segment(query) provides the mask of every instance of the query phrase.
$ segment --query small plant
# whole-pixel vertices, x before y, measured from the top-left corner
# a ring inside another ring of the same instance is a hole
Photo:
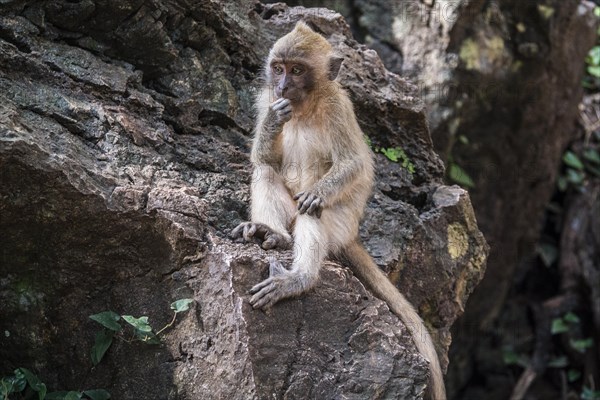
[[[473,180],[467,172],[457,164],[453,162],[450,162],[448,168],[448,177],[454,182],[464,187],[471,188],[475,187],[475,184]]]
[[[0,378],[0,400],[8,400],[10,394],[18,394],[24,399],[31,399],[36,398],[40,400],[78,400],[82,399],[97,400],[107,400],[111,398],[110,394],[105,390],[99,389],[80,391],[60,391],[47,393],[46,385],[34,374],[26,368],[17,368],[12,376],[8,376]]]
[[[596,45],[589,51],[585,61],[586,63],[586,75],[583,80],[583,87],[587,89],[593,90],[597,90],[600,85],[600,42],[598,39]],[[600,7],[595,7],[594,12],[595,16],[600,18]],[[600,38],[600,28],[598,28],[597,34]]]
[[[382,154],[391,161],[395,163],[398,163],[404,168],[411,174],[414,174],[415,170],[415,167],[406,153],[401,147],[385,148],[375,147],[373,152],[378,152]]]
[[[551,329],[551,333],[554,335],[569,332],[569,331],[573,325],[579,324],[580,320],[576,314],[570,312],[559,318],[555,318],[552,322]]]
[[[588,175],[593,175],[600,178],[600,154],[597,149],[587,148],[582,153],[581,157],[569,150],[564,153],[562,159],[565,169],[563,173],[558,177],[557,182],[558,190],[565,192],[569,186],[573,186],[575,188],[581,188]]]
[[[138,318],[128,315],[119,315],[112,311],[106,311],[96,314],[90,316],[90,318],[101,325],[105,328],[97,333],[95,337],[95,343],[91,350],[91,360],[94,365],[98,365],[111,345],[115,336],[116,336],[127,342],[140,341],[150,344],[156,344],[160,343],[160,335],[174,324],[178,313],[188,311],[189,307],[194,301],[193,299],[181,299],[172,303],[170,307],[174,312],[172,320],[155,334],[149,323],[147,316],[142,316]],[[123,328],[119,322],[122,319],[133,328],[132,335],[127,338],[123,332]]]
[[[584,400],[600,400],[600,391],[597,391],[588,387],[584,387],[582,392],[581,395],[581,399]]]
[[[526,355],[517,353],[513,350],[509,348],[503,350],[502,356],[503,354],[503,360],[506,365],[517,365],[525,368],[529,365],[529,360]]]

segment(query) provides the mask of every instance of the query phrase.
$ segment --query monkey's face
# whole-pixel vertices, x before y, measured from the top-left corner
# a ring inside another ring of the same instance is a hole
[[[271,71],[271,81],[277,98],[284,98],[289,99],[292,105],[299,105],[307,98],[309,93],[314,87],[314,75],[311,67],[301,62],[295,61],[274,60],[270,65]]]

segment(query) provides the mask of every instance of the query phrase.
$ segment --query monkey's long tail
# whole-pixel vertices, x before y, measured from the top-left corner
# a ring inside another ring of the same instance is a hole
[[[388,279],[375,263],[361,243],[357,241],[345,248],[343,256],[355,273],[374,293],[378,297],[387,302],[389,307],[404,323],[409,330],[416,346],[421,355],[429,361],[430,369],[430,383],[427,396],[432,400],[446,400],[445,386],[439,360],[430,335],[421,319],[414,308]]]

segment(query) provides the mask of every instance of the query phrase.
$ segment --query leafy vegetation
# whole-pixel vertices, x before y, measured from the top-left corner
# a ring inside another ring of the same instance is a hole
[[[112,344],[115,336],[127,342],[139,341],[151,344],[156,344],[160,343],[160,336],[164,331],[175,323],[177,314],[188,310],[194,299],[181,299],[172,303],[170,306],[174,313],[171,321],[156,333],[154,331],[150,324],[147,316],[142,316],[138,318],[131,315],[119,315],[112,311],[106,311],[96,314],[90,316],[90,319],[100,324],[104,329],[96,334],[94,345],[91,350],[91,360],[94,365],[98,365]],[[127,337],[125,331],[120,323],[121,319],[127,323],[131,329],[131,335]]]
[[[413,163],[412,163],[407,155],[404,150],[400,147],[395,147],[391,148],[378,148],[374,151],[381,153],[386,156],[389,160],[393,162],[398,163],[410,173],[412,174],[416,171]]]
[[[398,147],[385,148],[377,146],[373,146],[371,139],[366,135],[364,135],[364,140],[371,149],[376,153],[380,153],[387,157],[391,162],[398,163],[404,168],[412,175],[415,171],[415,167],[414,165],[402,147],[396,146]]]
[[[597,148],[589,147],[581,151],[581,156],[570,150],[564,153],[562,158],[564,166],[564,170],[557,179],[557,183],[558,189],[562,192],[566,191],[570,186],[576,189],[581,189],[586,180],[592,177],[600,178],[600,154]]]
[[[596,91],[600,89],[600,40],[598,40],[596,45],[589,51],[585,61],[586,63],[586,76],[584,77],[583,84],[584,88],[589,90]],[[594,12],[597,17],[600,17],[600,7],[596,7]],[[600,26],[597,33],[600,39]]]
[[[172,303],[170,307],[174,314],[172,320],[155,334],[149,323],[148,316],[142,316],[138,318],[129,315],[119,315],[112,311],[105,311],[90,316],[91,319],[101,325],[103,329],[95,334],[95,342],[91,350],[91,361],[94,366],[98,365],[112,344],[114,337],[118,337],[127,342],[139,341],[150,344],[160,344],[160,335],[174,324],[178,313],[187,311],[194,300],[190,299],[181,299]],[[18,368],[14,370],[13,375],[5,376],[0,379],[0,400],[18,399],[59,400],[107,400],[112,397],[105,389],[96,389],[80,391],[65,391],[47,392],[47,387],[36,375],[26,368]],[[132,330],[130,338],[125,336],[126,330],[119,324],[121,320],[125,321]]]
[[[46,385],[34,374],[26,368],[17,368],[12,376],[5,376],[0,379],[0,400],[6,400],[10,399],[12,395],[16,395],[11,398],[17,398],[28,399],[51,400],[78,400],[82,399],[97,400],[107,400],[111,398],[110,394],[106,390],[98,389],[81,391],[60,391],[47,393]]]
[[[451,161],[448,166],[448,171],[447,171],[449,179],[458,184],[464,187],[471,188],[475,187],[474,181],[466,171],[457,164]]]

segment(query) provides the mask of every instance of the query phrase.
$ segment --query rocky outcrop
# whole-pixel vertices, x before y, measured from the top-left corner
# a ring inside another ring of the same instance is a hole
[[[485,351],[475,353],[479,338],[494,336],[494,322],[506,300],[515,276],[524,276],[530,268],[530,262],[541,227],[545,208],[553,192],[561,155],[568,144],[577,137],[576,120],[582,93],[583,60],[597,37],[593,2],[579,0],[559,1],[524,1],[512,0],[484,1],[413,1],[353,0],[341,10],[347,12],[365,43],[378,51],[389,68],[415,82],[426,104],[435,148],[446,162],[459,166],[472,178],[473,186],[470,190],[479,223],[491,247],[486,277],[474,295],[464,318],[455,328],[456,348],[451,393],[459,391],[474,370],[479,374],[506,375],[489,365]],[[479,392],[461,394],[462,398],[486,396],[506,399],[509,381],[499,377]]]
[[[309,21],[332,42],[345,59],[340,78],[354,100],[358,117],[374,148],[403,148],[411,169],[377,154],[378,182],[360,234],[376,260],[425,317],[443,356],[450,342],[449,330],[484,271],[487,247],[477,227],[467,192],[441,184],[444,168],[432,147],[422,102],[417,98],[415,87],[386,70],[376,54],[349,38],[349,29],[340,15],[326,10],[264,6],[253,2],[177,1],[78,1],[4,1],[0,14],[0,251],[0,301],[1,305],[0,374],[22,365],[35,371],[51,389],[105,388],[117,399],[284,398],[421,398],[428,373],[404,326],[381,301],[373,297],[349,271],[330,262],[323,268],[321,285],[303,297],[281,303],[268,312],[254,311],[247,303],[247,290],[266,275],[269,254],[289,262],[289,254],[263,251],[256,246],[231,243],[227,233],[246,217],[251,175],[248,155],[252,124],[252,102],[262,61],[271,43],[301,18]],[[162,346],[117,342],[98,366],[91,369],[89,352],[97,326],[87,316],[109,309],[122,314],[147,315],[155,328],[170,322],[169,302],[183,297],[196,299],[193,308],[164,336]]]

